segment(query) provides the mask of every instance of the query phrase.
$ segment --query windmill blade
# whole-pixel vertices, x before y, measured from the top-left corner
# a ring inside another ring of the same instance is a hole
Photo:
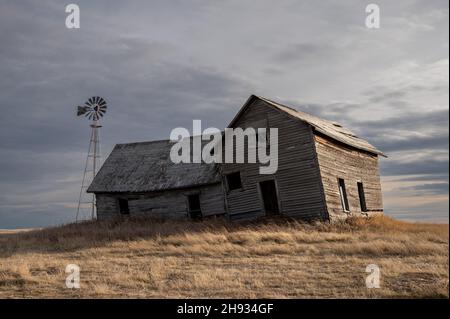
[[[90,109],[85,115],[86,118],[90,119],[90,117],[92,113],[92,112]]]
[[[88,99],[89,102],[91,106],[94,104],[95,104],[94,97],[92,97]]]

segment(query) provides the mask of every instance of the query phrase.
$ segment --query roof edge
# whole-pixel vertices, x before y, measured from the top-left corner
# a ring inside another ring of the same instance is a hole
[[[94,191],[88,189],[85,193],[91,193],[95,194],[100,193],[112,193],[116,194],[127,193],[134,193],[136,194],[141,193],[162,192],[168,191],[181,190],[191,188],[201,187],[210,185],[219,184],[222,182],[219,180],[217,181],[207,182],[203,183],[187,185],[182,187],[178,187],[164,188],[152,190],[129,191],[113,191],[109,190],[99,191],[94,190]]]

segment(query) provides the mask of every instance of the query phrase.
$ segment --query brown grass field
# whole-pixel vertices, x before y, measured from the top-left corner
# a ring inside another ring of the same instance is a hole
[[[230,224],[220,220],[210,220],[202,222],[129,219],[106,222],[90,222],[22,232],[4,232],[0,234],[0,298],[270,298],[449,298],[449,258],[448,253],[449,225],[408,223],[381,216],[367,219],[359,218],[335,224],[324,223],[306,224],[292,220],[264,221],[242,224]],[[77,264],[81,270],[81,289],[69,289],[65,287],[66,264]],[[380,288],[368,289],[365,284],[366,268],[370,264],[377,264],[381,270]]]

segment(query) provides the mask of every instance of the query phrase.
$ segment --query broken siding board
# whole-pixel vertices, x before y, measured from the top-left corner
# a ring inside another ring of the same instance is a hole
[[[345,218],[348,214],[343,210],[338,185],[338,178],[344,178],[351,215],[358,215],[364,213],[361,211],[357,184],[358,182],[362,182],[364,186],[366,199],[367,213],[374,212],[378,212],[383,211],[382,196],[377,155],[362,151],[343,145],[324,136],[316,133],[315,142],[323,187],[327,204],[327,208],[331,218]]]

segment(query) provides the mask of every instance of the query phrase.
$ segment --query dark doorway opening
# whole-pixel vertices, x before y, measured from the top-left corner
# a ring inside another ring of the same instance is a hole
[[[200,204],[200,199],[199,194],[191,194],[193,195],[188,195],[188,208],[189,216],[193,219],[199,220],[202,219],[202,214]]]
[[[275,215],[280,213],[279,209],[277,193],[276,185],[274,180],[269,180],[267,181],[259,182],[260,189],[263,202],[264,208],[266,215]]]
[[[125,215],[129,215],[129,209],[128,200],[126,199],[121,198],[118,200],[119,204],[119,210],[120,214]]]

